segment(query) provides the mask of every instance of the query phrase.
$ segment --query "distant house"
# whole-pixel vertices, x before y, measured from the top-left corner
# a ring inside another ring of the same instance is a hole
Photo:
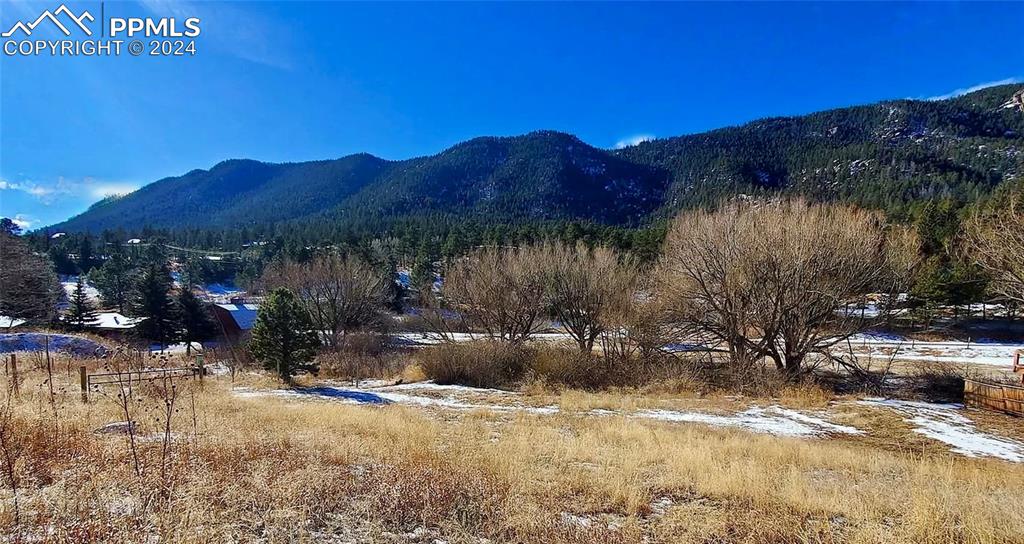
[[[234,298],[228,303],[219,303],[214,305],[214,315],[221,327],[226,340],[233,343],[237,343],[246,339],[255,323],[259,307],[257,303],[251,303],[239,298]]]
[[[94,319],[85,325],[86,330],[114,340],[121,341],[127,340],[131,332],[136,326],[147,318],[141,317],[129,317],[114,311],[108,312],[97,312]]]

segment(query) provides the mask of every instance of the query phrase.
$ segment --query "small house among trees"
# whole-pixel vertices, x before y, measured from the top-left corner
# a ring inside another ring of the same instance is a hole
[[[213,308],[214,316],[226,341],[233,343],[243,342],[248,339],[255,322],[259,308],[258,304],[248,302],[240,298],[234,298],[227,304],[215,304]]]

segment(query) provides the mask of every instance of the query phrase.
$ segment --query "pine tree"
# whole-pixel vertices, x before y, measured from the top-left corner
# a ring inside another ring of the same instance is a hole
[[[284,382],[291,383],[291,377],[296,371],[303,370],[315,372],[318,368],[312,363],[316,349],[320,343],[310,319],[290,290],[283,288],[278,288],[273,291],[261,306],[252,333],[252,337],[249,346],[254,357],[263,363],[266,369],[277,372]]]
[[[172,282],[167,266],[155,265],[149,265],[144,271],[137,285],[133,307],[137,316],[145,318],[136,328],[137,334],[143,338],[160,343],[163,346],[177,339],[180,322],[178,310],[170,294]]]
[[[101,267],[93,269],[89,276],[90,281],[99,292],[102,300],[108,307],[116,307],[119,313],[124,313],[130,301],[134,284],[134,270],[122,252],[117,251]]]
[[[179,294],[177,302],[180,313],[181,337],[182,341],[186,343],[186,353],[190,355],[192,342],[206,340],[217,335],[218,329],[205,303],[201,300],[188,288],[183,288]]]
[[[73,328],[77,330],[82,330],[96,321],[97,315],[95,308],[88,298],[85,287],[84,275],[79,275],[76,282],[75,288],[70,298],[70,307],[69,312],[66,318],[66,322]]]
[[[86,273],[92,268],[93,260],[93,249],[91,237],[88,235],[84,235],[80,241],[78,251],[78,268],[82,273]]]
[[[191,256],[185,261],[180,278],[181,285],[186,289],[190,287],[203,284],[207,275],[206,266],[206,260],[199,257]]]

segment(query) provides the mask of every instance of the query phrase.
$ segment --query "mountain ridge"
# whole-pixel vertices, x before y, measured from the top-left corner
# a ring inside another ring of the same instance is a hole
[[[933,197],[974,198],[1024,174],[1024,84],[993,87],[945,100],[929,101],[902,99],[828,110],[797,116],[767,118],[705,132],[650,140],[621,149],[599,149],[564,131],[540,130],[517,136],[480,136],[456,144],[432,155],[392,161],[361,152],[334,159],[287,163],[270,163],[247,159],[228,159],[206,169],[160,179],[120,198],[98,203],[85,212],[47,230],[88,231],[122,228],[227,228],[311,220],[380,225],[398,219],[433,214],[473,217],[499,223],[546,220],[576,220],[631,226],[669,215],[682,208],[709,204],[734,194],[802,194],[812,198],[852,200],[865,205],[886,208]]]

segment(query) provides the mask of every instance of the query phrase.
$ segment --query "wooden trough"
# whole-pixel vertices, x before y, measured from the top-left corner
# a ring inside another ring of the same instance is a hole
[[[1022,357],[1022,352],[1018,350],[1015,354],[1014,359],[1013,371],[1022,375],[1022,386],[997,383],[972,379],[965,379],[964,392],[964,402],[968,406],[1000,411],[1024,417],[1024,365],[1021,361]]]

